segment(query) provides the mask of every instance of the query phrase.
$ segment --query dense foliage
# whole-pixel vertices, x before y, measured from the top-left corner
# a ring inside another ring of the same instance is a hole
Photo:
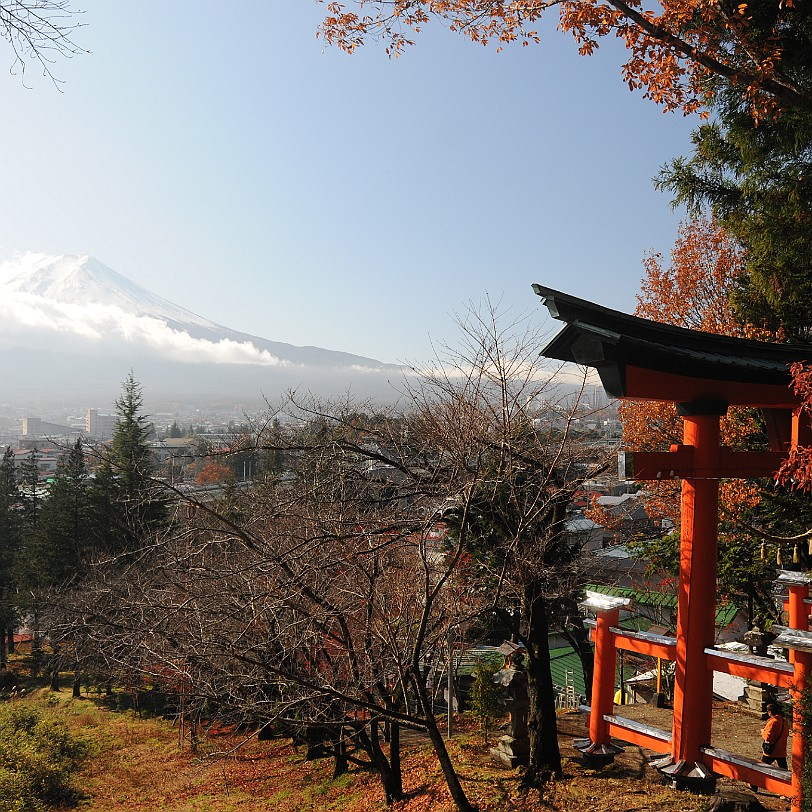
[[[41,812],[56,807],[74,806],[83,796],[76,780],[78,771],[91,755],[93,749],[89,741],[70,733],[62,722],[44,718],[33,708],[24,704],[12,703],[0,706],[0,808],[7,812]]]
[[[677,202],[687,204],[694,212],[708,206],[727,233],[735,237],[746,250],[744,271],[737,277],[730,301],[740,325],[750,324],[776,334],[780,331],[789,340],[806,342],[812,340],[812,319],[808,305],[812,291],[812,112],[790,111],[777,118],[754,123],[742,108],[743,99],[724,92],[717,97],[715,121],[702,126],[694,133],[694,155],[674,161],[660,176],[659,184],[673,192]],[[809,65],[804,72],[812,76],[812,41],[804,44]]]

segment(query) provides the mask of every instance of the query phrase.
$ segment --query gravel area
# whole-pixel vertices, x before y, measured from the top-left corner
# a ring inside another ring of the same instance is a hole
[[[764,724],[760,716],[735,703],[715,702],[713,708],[712,733],[711,745],[755,759],[761,758],[761,742],[760,731]],[[615,707],[615,714],[670,732],[673,718],[672,709],[641,704]],[[559,717],[559,739],[563,757],[579,760],[580,754],[572,746],[572,739],[587,735],[585,715],[574,712],[566,712]],[[648,765],[648,761],[656,753],[630,744],[624,753],[616,758],[617,765],[627,773],[650,776],[654,772]],[[759,789],[757,798],[767,810],[789,810],[789,801]],[[719,790],[729,789],[750,792],[746,785],[721,777],[718,782]],[[791,754],[792,736],[790,736],[789,749]]]

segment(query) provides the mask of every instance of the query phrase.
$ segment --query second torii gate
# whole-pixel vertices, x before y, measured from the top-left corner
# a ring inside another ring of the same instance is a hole
[[[656,766],[678,786],[712,786],[716,772],[792,796],[796,805],[800,803],[799,779],[803,760],[801,735],[794,736],[792,782],[783,772],[719,750],[711,746],[711,717],[713,673],[714,669],[802,691],[812,665],[808,642],[794,646],[791,666],[756,657],[730,657],[714,650],[719,479],[727,478],[772,477],[793,444],[812,445],[812,433],[791,387],[789,366],[812,356],[812,347],[771,344],[708,334],[629,316],[539,285],[532,286],[554,317],[567,325],[545,348],[542,355],[595,368],[608,394],[613,397],[674,402],[684,422],[684,442],[663,453],[620,454],[626,479],[682,478],[680,565],[676,639],[644,634],[628,635],[616,629],[619,605],[597,601],[596,656],[589,738],[583,751],[611,758],[611,735],[663,752],[667,742],[671,753]],[[614,654],[617,647],[675,660],[674,716],[671,736],[612,716]],[[757,407],[763,411],[772,450],[763,452],[735,452],[720,444],[720,418],[731,405]],[[808,579],[785,573],[790,592],[790,627],[808,631]]]

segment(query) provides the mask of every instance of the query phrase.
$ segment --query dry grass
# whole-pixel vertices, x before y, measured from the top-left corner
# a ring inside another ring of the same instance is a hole
[[[337,810],[341,812],[377,812],[385,809],[377,776],[359,768],[335,781],[331,779],[332,763],[328,760],[309,762],[287,741],[260,742],[253,740],[226,756],[238,741],[226,734],[202,739],[199,753],[179,749],[177,728],[165,720],[139,719],[130,713],[115,713],[84,699],[72,699],[67,692],[55,695],[40,691],[27,700],[66,720],[70,727],[96,740],[100,749],[81,782],[89,797],[82,807],[87,812],[270,812],[301,812],[305,810]],[[698,812],[707,807],[707,799],[675,792],[663,785],[646,765],[646,753],[630,747],[622,760],[598,773],[584,769],[575,759],[570,740],[581,724],[579,717],[562,717],[561,745],[565,758],[565,778],[548,786],[544,792],[520,793],[517,774],[498,769],[491,761],[479,735],[464,729],[449,745],[469,798],[484,812],[536,812],[556,810],[571,812],[635,812],[655,809],[659,812]],[[429,746],[418,742],[409,745],[404,758],[404,781],[408,799],[392,807],[393,812],[451,812],[453,808],[435,757]],[[777,798],[773,810],[786,808]]]

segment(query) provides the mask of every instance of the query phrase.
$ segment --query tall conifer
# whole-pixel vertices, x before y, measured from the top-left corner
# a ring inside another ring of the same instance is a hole
[[[165,523],[167,518],[166,501],[161,495],[154,479],[156,464],[149,442],[152,426],[142,411],[143,399],[141,387],[130,372],[123,385],[122,393],[116,402],[117,423],[110,446],[103,454],[102,461],[96,473],[92,494],[93,510],[102,522],[96,536],[96,546],[105,552],[115,554],[132,552],[142,546],[143,542]]]
[[[77,440],[74,446],[60,457],[55,477],[47,497],[43,501],[33,542],[23,563],[27,583],[33,591],[66,583],[77,574],[92,526],[93,518],[91,514],[88,491],[88,475],[82,440]]]
[[[6,447],[0,463],[0,662],[6,662],[6,634],[10,633],[15,623],[14,597],[16,592],[14,574],[16,561],[19,550],[20,536],[19,513],[18,509],[19,493],[15,477],[14,462],[14,455],[10,447]]]

